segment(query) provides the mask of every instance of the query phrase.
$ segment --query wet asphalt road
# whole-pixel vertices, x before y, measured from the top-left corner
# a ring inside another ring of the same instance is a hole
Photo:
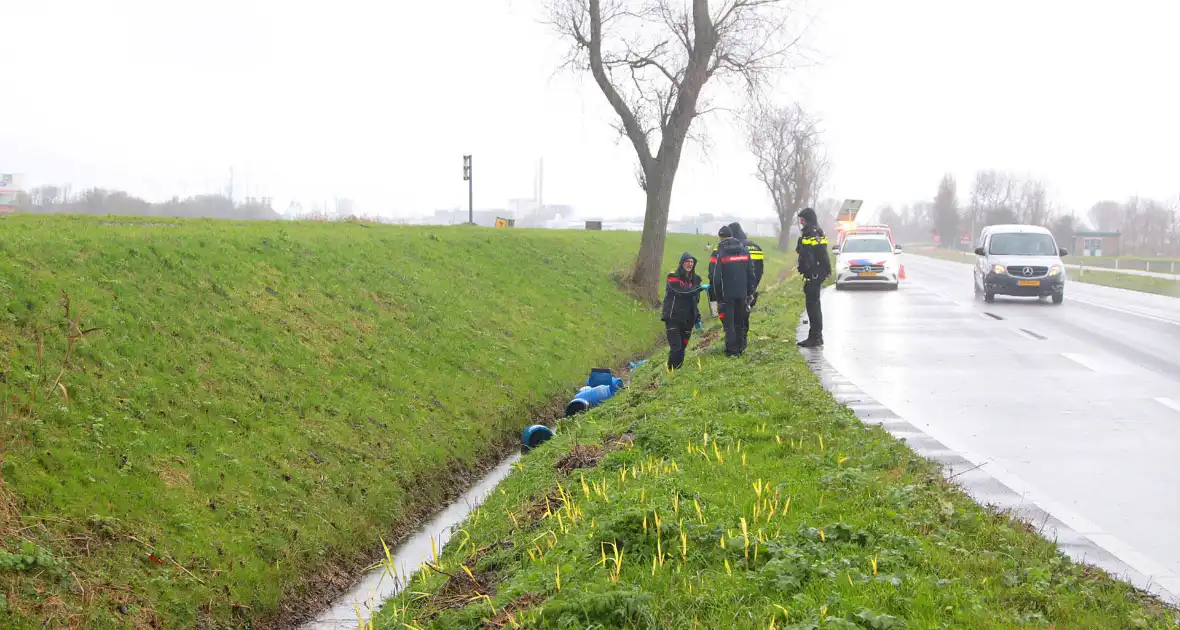
[[[1180,299],[1070,282],[1063,305],[1013,298],[987,304],[973,296],[970,265],[905,255],[907,278],[898,291],[825,291],[825,358],[843,376],[902,418],[986,470],[1004,484],[1172,593],[1180,593]]]

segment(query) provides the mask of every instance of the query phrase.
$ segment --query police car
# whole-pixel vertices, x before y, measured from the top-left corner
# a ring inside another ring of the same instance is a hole
[[[900,252],[902,246],[893,244],[889,234],[865,232],[849,232],[836,252],[835,281],[837,290],[842,290],[849,286],[859,285],[866,286],[884,286],[890,290],[898,289],[901,270]]]

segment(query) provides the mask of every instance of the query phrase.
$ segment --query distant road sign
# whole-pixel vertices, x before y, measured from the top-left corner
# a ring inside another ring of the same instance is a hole
[[[836,218],[837,222],[854,222],[864,200],[845,199],[840,209]]]
[[[960,240],[960,245],[971,245],[971,237],[970,233],[964,233]]]
[[[503,218],[498,216],[495,220],[495,228],[507,228],[514,227],[514,219]]]

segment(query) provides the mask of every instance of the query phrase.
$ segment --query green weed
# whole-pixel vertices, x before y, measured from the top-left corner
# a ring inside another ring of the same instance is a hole
[[[415,593],[434,593],[443,581],[439,575],[417,575],[406,592],[386,604],[374,627],[477,628],[487,619],[521,628],[757,628],[880,630],[900,628],[1178,628],[1177,613],[1099,571],[1071,562],[1050,542],[1001,515],[986,511],[944,480],[936,465],[920,458],[880,428],[865,426],[823,390],[793,345],[802,299],[792,282],[766,294],[753,318],[750,349],[745,358],[727,359],[719,346],[693,350],[684,369],[670,375],[654,368],[636,371],[631,388],[600,408],[562,424],[556,438],[532,452],[481,508],[482,518],[465,523],[465,545],[450,544],[441,557],[448,566],[464,562],[481,546],[497,543],[528,551],[498,559],[494,597],[477,605],[443,612]],[[595,466],[563,473],[557,465],[573,448],[599,444],[607,451]],[[561,499],[548,512],[531,509],[538,498],[554,494]],[[528,593],[528,607],[512,604]],[[634,436],[620,447],[613,437]],[[511,624],[501,613],[512,605]]]

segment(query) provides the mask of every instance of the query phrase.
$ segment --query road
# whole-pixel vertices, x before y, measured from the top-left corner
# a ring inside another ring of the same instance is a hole
[[[990,305],[973,296],[970,265],[910,255],[903,257],[908,278],[898,291],[826,291],[823,300],[827,362],[843,377],[905,421],[984,470],[1025,501],[1036,506],[1167,591],[1180,595],[1180,420],[1180,299],[1074,282],[1067,285],[1064,305],[1002,297]]]

